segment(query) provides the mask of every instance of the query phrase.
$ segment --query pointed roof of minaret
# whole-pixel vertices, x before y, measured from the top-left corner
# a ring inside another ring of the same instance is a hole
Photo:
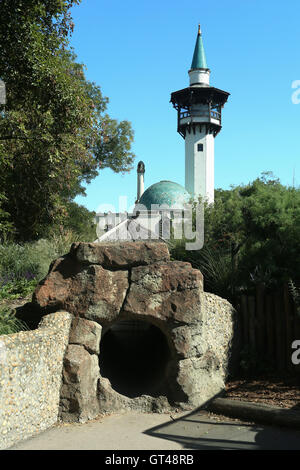
[[[206,59],[203,43],[200,25],[199,23],[197,38],[194,53],[192,62],[191,69],[200,69],[198,68],[208,69]]]

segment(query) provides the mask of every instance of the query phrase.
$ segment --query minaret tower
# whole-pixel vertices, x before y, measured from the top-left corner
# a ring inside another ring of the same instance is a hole
[[[210,86],[210,71],[207,65],[203,44],[201,30],[199,26],[196,43],[191,68],[189,72],[190,85],[187,88],[171,93],[171,101],[178,113],[177,130],[181,136],[185,139],[185,189],[195,198],[202,197],[210,203],[214,203],[214,138],[221,129],[221,110],[228,98],[229,93]]]
[[[138,163],[137,170],[137,201],[135,202],[138,202],[144,192],[144,179],[145,169],[145,165],[143,161],[141,161]]]

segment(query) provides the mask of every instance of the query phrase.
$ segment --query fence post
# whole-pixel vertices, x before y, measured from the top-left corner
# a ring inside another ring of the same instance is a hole
[[[248,320],[247,303],[247,299],[246,295],[242,295],[241,298],[241,302],[240,306],[241,310],[242,326],[242,348],[244,348],[248,346],[249,342],[249,337],[248,333],[249,329],[248,324]]]
[[[267,294],[266,299],[266,322],[267,330],[266,328],[267,334],[267,354],[269,359],[271,363],[274,363],[274,321],[272,296]]]
[[[265,300],[265,288],[264,284],[259,284],[256,288],[256,316],[257,320],[256,324],[257,346],[257,350],[258,354],[263,355],[266,351],[266,341],[265,337],[266,329],[265,327],[266,323]]]
[[[295,302],[293,300],[293,334],[292,332],[293,338],[291,339],[296,340],[300,340],[300,317],[297,311],[297,306]],[[300,377],[300,364],[296,365],[293,365],[293,370],[295,370],[298,376],[299,375]],[[292,349],[290,347],[290,358],[292,354]]]
[[[300,318],[297,314],[296,310],[297,308],[290,295],[288,287],[285,283],[276,293],[267,293],[265,286],[262,284],[256,287],[256,296],[243,294],[240,299],[242,348],[249,348],[251,353],[255,353],[262,358],[267,357],[271,363],[278,372],[291,371],[300,372],[300,365],[296,366],[291,363],[291,358],[292,352],[291,345],[294,339],[300,339]]]
[[[293,318],[292,313],[292,309],[289,292],[288,286],[289,285],[285,284],[283,289],[284,311],[285,322],[286,332],[286,366],[288,370],[292,369],[291,355],[292,333],[292,324]]]
[[[285,358],[285,335],[283,317],[283,312],[282,305],[281,301],[282,297],[280,292],[277,292],[274,297],[275,303],[275,323],[276,353],[276,368],[280,371],[284,370]]]
[[[256,347],[255,326],[255,297],[253,296],[249,296],[248,299],[248,306],[249,326],[249,341],[250,349],[252,352],[256,352]]]

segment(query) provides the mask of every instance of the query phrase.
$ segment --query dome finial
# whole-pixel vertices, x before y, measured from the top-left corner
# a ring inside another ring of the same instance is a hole
[[[199,22],[198,27],[198,35],[201,35],[201,27]]]
[[[137,169],[137,173],[145,173],[145,165],[143,161],[140,161],[138,164]]]

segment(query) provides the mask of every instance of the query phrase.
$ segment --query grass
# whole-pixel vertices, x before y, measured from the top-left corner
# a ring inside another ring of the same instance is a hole
[[[28,329],[25,323],[15,317],[15,314],[13,310],[7,307],[4,307],[0,308],[0,336],[3,335],[13,334],[18,332],[21,331],[28,330]]]

